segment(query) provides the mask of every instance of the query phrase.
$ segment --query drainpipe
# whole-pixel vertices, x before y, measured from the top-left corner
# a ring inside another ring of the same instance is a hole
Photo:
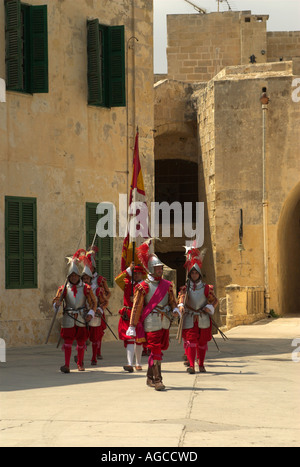
[[[268,239],[268,193],[267,188],[266,165],[266,128],[267,112],[268,108],[269,98],[266,92],[267,90],[264,86],[262,89],[262,94],[260,100],[262,107],[262,152],[263,174],[263,197],[262,201],[263,213],[263,229],[264,251],[264,278],[265,300],[265,313],[269,314],[270,309],[269,280],[269,262]]]

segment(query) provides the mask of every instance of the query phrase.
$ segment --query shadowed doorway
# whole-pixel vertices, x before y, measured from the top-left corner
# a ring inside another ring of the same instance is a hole
[[[278,234],[279,262],[278,266],[279,282],[279,301],[282,314],[300,313],[300,285],[299,287],[300,279],[300,182],[289,196],[286,201],[281,214],[278,230]]]
[[[159,203],[167,202],[170,205],[175,202],[179,202],[182,207],[182,212],[184,212],[184,202],[193,203],[194,207],[198,201],[198,164],[187,160],[179,159],[163,159],[155,161],[155,201]],[[185,284],[185,270],[183,266],[185,262],[185,252],[184,247],[185,243],[184,230],[182,227],[183,236],[179,238],[172,236],[169,238],[162,238],[162,242],[156,242],[156,251],[161,260],[168,266],[177,271],[177,288]],[[172,224],[174,224],[174,218],[171,211],[170,223],[171,221],[171,233],[172,231]],[[193,209],[193,222],[196,222],[196,209]]]

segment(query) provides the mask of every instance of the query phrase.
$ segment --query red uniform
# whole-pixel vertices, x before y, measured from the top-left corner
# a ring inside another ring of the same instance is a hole
[[[132,279],[128,272],[124,270],[115,280],[117,284],[121,287],[124,292],[123,301],[123,308],[119,310],[120,317],[118,329],[119,335],[120,340],[124,340],[124,348],[130,343],[136,343],[141,345],[145,340],[144,336],[138,336],[134,338],[126,335],[129,326],[131,315],[133,303],[133,295],[136,287],[138,283],[134,282],[132,285]]]
[[[65,353],[65,367],[61,367],[62,371],[67,372],[69,368],[73,341],[77,340],[77,362],[78,368],[83,368],[84,351],[86,347],[86,342],[89,336],[88,329],[85,322],[85,316],[87,311],[92,310],[94,314],[96,307],[96,299],[90,286],[84,283],[80,280],[78,284],[74,285],[68,282],[65,291],[62,285],[58,290],[52,304],[59,305],[64,299],[64,311],[61,332],[61,336],[64,341],[63,349]],[[64,294],[62,298],[61,296],[64,290]]]

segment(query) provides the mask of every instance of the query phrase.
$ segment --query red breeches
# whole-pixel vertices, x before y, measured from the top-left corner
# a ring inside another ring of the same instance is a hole
[[[160,331],[150,332],[146,333],[146,338],[147,346],[151,353],[150,357],[149,358],[149,365],[151,366],[153,365],[153,361],[156,360],[161,361],[163,356],[162,352],[163,348],[162,349],[165,336],[163,330],[158,330]]]

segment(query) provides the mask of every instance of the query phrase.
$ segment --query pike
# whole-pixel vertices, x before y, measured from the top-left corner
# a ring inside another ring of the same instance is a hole
[[[97,229],[96,232],[94,236],[92,244],[90,248],[92,251],[94,247],[96,242],[97,236]],[[111,316],[114,314],[106,307],[106,309]]]
[[[182,338],[183,324],[185,311],[184,310],[180,318],[177,335],[176,338],[178,340],[179,344],[181,344]],[[183,309],[185,310],[186,300],[187,302],[188,293],[190,285],[190,279],[188,279],[186,284],[186,291],[184,303]]]
[[[67,284],[68,280],[68,278],[67,276],[61,295],[58,304],[58,306],[56,306],[56,310],[55,310],[49,330],[47,336],[46,340],[45,345],[47,345],[53,328],[55,322],[59,311],[60,306],[63,300],[63,298]]]

